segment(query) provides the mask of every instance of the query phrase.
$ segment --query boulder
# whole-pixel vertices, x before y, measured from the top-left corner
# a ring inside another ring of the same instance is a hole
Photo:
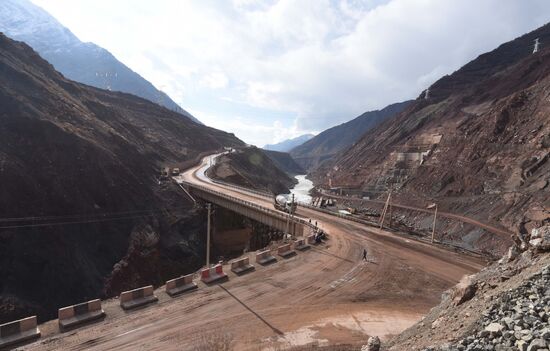
[[[499,323],[491,323],[487,326],[486,326],[484,330],[494,335],[501,335],[501,333],[504,328],[505,327],[501,324]]]
[[[468,301],[474,297],[477,290],[477,284],[473,281],[472,276],[464,276],[461,280],[454,288],[452,294],[453,303],[457,306],[467,301]]]
[[[372,336],[374,337],[369,337],[367,344],[368,345],[364,345],[361,349],[361,351],[379,351],[381,346],[381,344],[380,339],[376,336]]]
[[[547,345],[548,345],[545,340],[541,339],[533,339],[527,348],[527,351],[546,350],[547,350]]]
[[[500,261],[501,264],[506,263],[508,263],[515,260],[518,256],[520,254],[520,250],[518,246],[514,244],[509,248],[507,253],[504,255]]]
[[[542,227],[533,229],[531,233],[531,237],[529,243],[531,247],[538,251],[550,251],[550,224]]]

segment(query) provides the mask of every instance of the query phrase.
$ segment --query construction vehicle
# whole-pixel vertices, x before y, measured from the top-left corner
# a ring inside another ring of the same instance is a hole
[[[160,176],[159,180],[167,180],[169,177],[169,168],[161,168],[160,171]]]
[[[292,214],[294,214],[296,210],[297,204],[293,201],[293,197],[292,197],[288,194],[280,194],[275,197],[274,201],[274,205],[275,209],[286,212]]]

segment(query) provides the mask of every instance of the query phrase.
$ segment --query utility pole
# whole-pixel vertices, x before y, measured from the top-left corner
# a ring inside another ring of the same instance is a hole
[[[436,222],[438,207],[436,203],[435,207],[434,216],[433,225],[431,241],[432,245],[434,243],[435,231],[436,226]]]
[[[391,195],[392,191],[390,188],[387,199],[382,212],[381,215],[380,225],[380,229],[382,229],[386,213],[388,209],[388,207],[390,203]]]
[[[290,216],[290,209],[289,212],[287,214],[286,230],[285,233],[285,243],[286,241],[287,235],[289,234],[289,230],[290,218],[291,214]]]
[[[389,206],[389,226],[391,229],[392,225],[392,219],[393,207],[390,201]]]
[[[292,219],[294,214],[293,210],[294,208],[295,195],[293,192],[292,197],[290,210],[291,216]],[[294,235],[295,233],[294,228],[295,228],[293,223],[291,238],[294,239]]]
[[[208,203],[207,206],[208,213],[207,218],[207,239],[206,258],[206,267],[209,268],[210,266],[210,249],[211,223],[210,225],[211,219],[211,203]]]

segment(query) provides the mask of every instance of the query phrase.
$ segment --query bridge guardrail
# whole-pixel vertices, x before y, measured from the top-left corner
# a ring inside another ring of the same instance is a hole
[[[297,201],[297,204],[302,207],[307,208],[342,218],[343,218],[359,223],[375,227],[380,225],[376,223],[356,218],[352,216],[345,215],[328,210],[317,207],[307,204],[303,202]],[[240,186],[222,181],[218,180],[212,178],[207,175],[210,180],[214,183],[222,185],[249,193],[255,194],[264,197],[269,198],[273,198],[273,196],[270,192],[250,189]],[[316,226],[310,226],[313,228]],[[215,158],[216,160],[219,156]],[[309,224],[309,222],[306,223]]]
[[[282,220],[289,220],[296,223],[301,224],[310,228],[315,228],[315,226],[305,220],[301,218],[295,217],[288,215],[284,215],[280,212],[276,211],[246,200],[242,200],[238,198],[203,186],[185,181],[181,182],[189,187],[193,187],[220,197],[233,202],[252,208],[269,215]]]

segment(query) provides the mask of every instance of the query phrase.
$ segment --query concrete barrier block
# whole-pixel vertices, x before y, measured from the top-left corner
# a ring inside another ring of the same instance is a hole
[[[122,292],[120,296],[120,303],[121,307],[125,310],[136,308],[151,303],[157,302],[158,298],[154,294],[154,290],[152,285],[140,288],[129,291]]]
[[[37,326],[37,317],[35,316],[30,317],[7,323],[0,325],[0,349],[6,348],[10,346],[16,345],[39,338],[41,334],[39,329]]]
[[[97,320],[102,319],[105,315],[101,305],[101,300],[98,299],[62,308],[58,310],[58,319],[60,330],[64,331],[77,326]]]
[[[170,296],[175,296],[191,290],[197,289],[197,284],[193,280],[193,274],[189,274],[175,279],[170,280],[166,282],[166,293]]]
[[[296,252],[291,249],[291,244],[285,244],[280,246],[279,246],[277,250],[278,255],[284,258],[287,258],[292,256],[296,254]]]
[[[209,268],[205,268],[201,270],[201,279],[204,283],[209,284],[223,279],[227,279],[227,274],[223,272],[223,266],[220,264],[218,264],[213,267]]]
[[[299,239],[294,242],[294,249],[297,250],[303,251],[309,249],[310,247],[311,246],[307,244],[305,239],[301,238],[303,239]]]
[[[258,252],[256,255],[256,261],[258,264],[265,265],[276,262],[278,260],[272,255],[270,250],[266,250],[264,251]]]
[[[249,257],[239,259],[235,260],[231,263],[231,271],[232,271],[237,274],[242,274],[253,270],[256,268],[251,264],[249,262]]]

